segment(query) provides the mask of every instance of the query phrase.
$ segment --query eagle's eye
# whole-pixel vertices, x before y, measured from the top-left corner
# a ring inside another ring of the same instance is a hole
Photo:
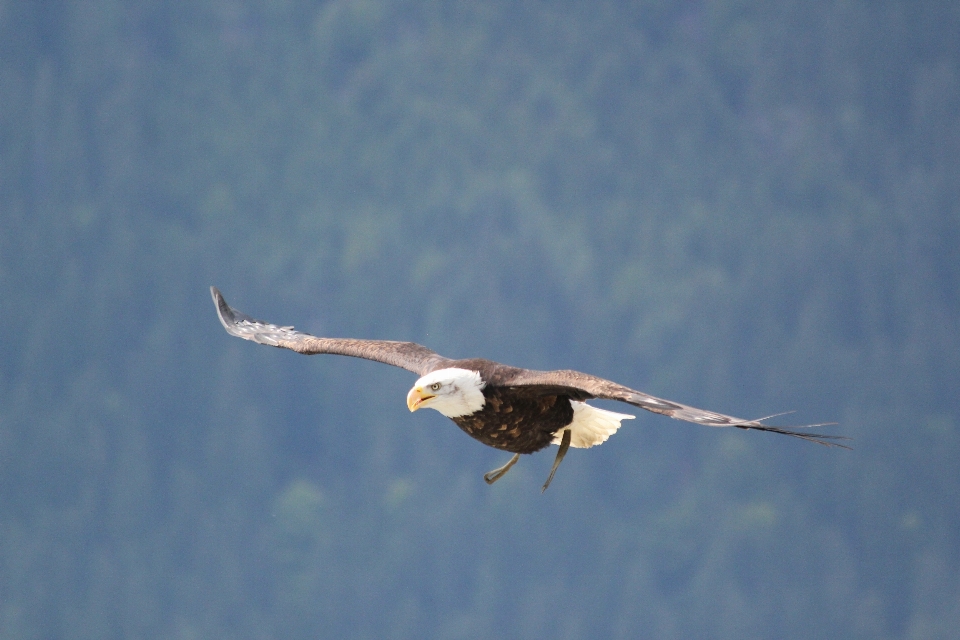
[[[440,390],[441,386],[441,384],[439,383],[433,383],[430,387],[431,390],[436,391]]]

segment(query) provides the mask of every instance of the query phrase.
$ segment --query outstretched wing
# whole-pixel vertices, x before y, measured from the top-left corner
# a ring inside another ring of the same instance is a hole
[[[503,385],[513,387],[526,387],[537,394],[564,392],[579,400],[592,398],[616,400],[677,419],[712,427],[731,427],[772,432],[799,438],[827,446],[850,448],[836,441],[849,439],[841,436],[819,434],[796,430],[831,425],[836,423],[826,423],[789,427],[782,427],[764,424],[763,421],[773,416],[756,420],[746,420],[696,408],[652,396],[599,377],[571,370],[545,371],[518,370],[509,378],[498,382]]]
[[[221,323],[229,334],[265,345],[289,349],[306,355],[331,354],[356,357],[375,361],[399,367],[421,375],[438,368],[450,360],[419,344],[408,342],[354,339],[323,338],[296,331],[290,326],[283,327],[259,321],[230,307],[216,287],[211,287],[211,292]]]

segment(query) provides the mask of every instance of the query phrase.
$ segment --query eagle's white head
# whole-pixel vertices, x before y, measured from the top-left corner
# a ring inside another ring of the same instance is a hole
[[[482,390],[485,385],[478,371],[455,368],[447,368],[432,372],[420,378],[407,395],[407,405],[411,412],[424,407],[433,408],[445,416],[452,418],[471,414],[482,409],[485,401]]]

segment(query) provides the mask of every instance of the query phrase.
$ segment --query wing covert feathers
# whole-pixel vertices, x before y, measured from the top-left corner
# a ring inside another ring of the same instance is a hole
[[[786,427],[764,424],[763,421],[775,416],[770,416],[756,420],[746,420],[681,404],[677,402],[661,399],[602,378],[571,370],[545,371],[522,370],[505,384],[515,386],[542,387],[552,393],[567,387],[580,399],[596,398],[619,401],[680,420],[711,427],[733,427],[741,429],[765,431],[794,437],[830,447],[851,448],[837,441],[849,439],[842,436],[819,434],[800,430],[832,425],[837,423],[825,423]]]
[[[297,331],[291,326],[280,326],[257,320],[230,307],[216,287],[211,287],[211,292],[221,323],[230,335],[270,346],[289,349],[306,355],[329,354],[357,357],[396,366],[422,375],[450,360],[429,349],[413,342],[352,339],[322,338]]]

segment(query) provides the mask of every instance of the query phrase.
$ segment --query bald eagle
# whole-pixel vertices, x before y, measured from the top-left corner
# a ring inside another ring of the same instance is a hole
[[[288,349],[304,354],[333,354],[363,358],[403,368],[420,376],[406,396],[410,412],[429,407],[449,418],[470,436],[489,446],[515,454],[505,465],[484,475],[487,484],[495,483],[516,463],[521,454],[531,454],[553,444],[560,446],[542,491],[546,491],[569,447],[587,448],[603,443],[619,429],[622,420],[635,417],[587,405],[585,401],[593,398],[621,401],[649,411],[701,425],[764,431],[795,437],[827,446],[850,448],[836,441],[848,439],[841,436],[818,434],[795,430],[836,424],[826,423],[787,428],[763,424],[771,416],[755,420],[745,420],[661,399],[599,377],[572,370],[540,371],[518,368],[483,359],[448,359],[421,345],[410,342],[317,337],[294,330],[292,326],[278,326],[257,320],[231,308],[216,287],[210,287],[221,323],[230,335],[266,345]]]

